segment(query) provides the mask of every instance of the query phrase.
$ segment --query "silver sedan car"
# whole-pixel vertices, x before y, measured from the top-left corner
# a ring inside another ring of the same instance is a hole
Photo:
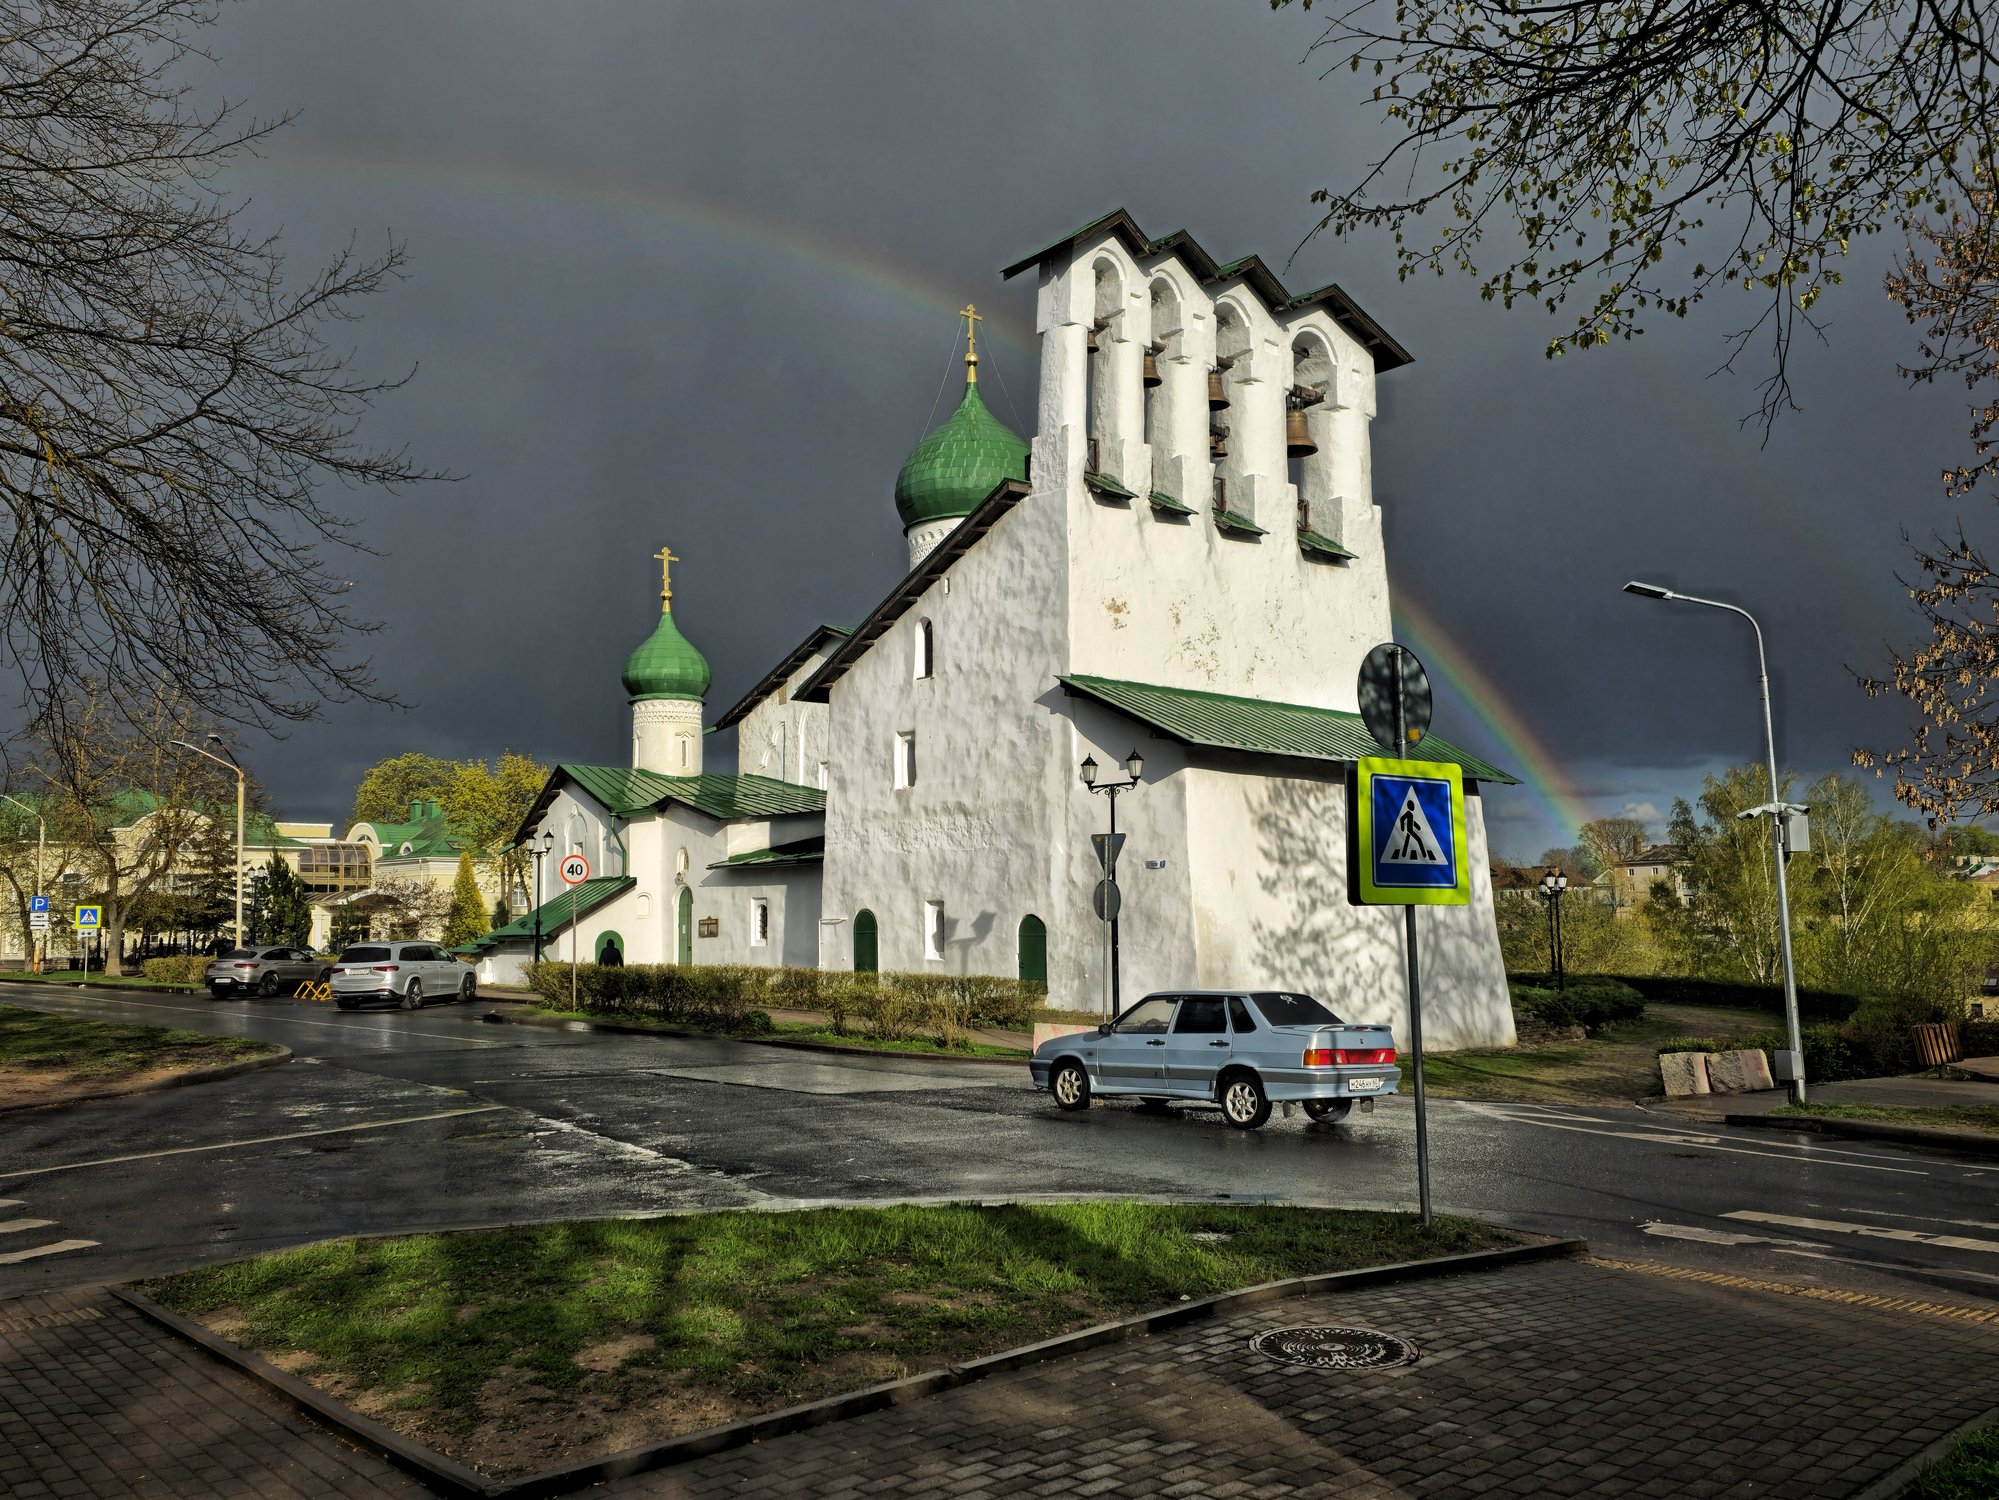
[[[323,981],[331,970],[329,964],[303,948],[274,946],[236,948],[208,965],[203,976],[211,995],[219,999],[231,994],[255,993],[267,998],[294,994],[302,984]]]
[[[1313,997],[1293,992],[1206,991],[1151,995],[1096,1031],[1052,1038],[1036,1049],[1029,1064],[1036,1088],[1050,1090],[1062,1110],[1086,1109],[1094,1095],[1135,1096],[1147,1102],[1218,1106],[1231,1126],[1252,1130],[1266,1123],[1274,1103],[1300,1103],[1314,1120],[1337,1121],[1346,1118],[1354,1103],[1396,1092],[1399,1081],[1392,1031],[1384,1026],[1346,1023]]]

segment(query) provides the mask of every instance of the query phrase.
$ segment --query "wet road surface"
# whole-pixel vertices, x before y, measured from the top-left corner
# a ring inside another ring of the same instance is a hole
[[[1413,1110],[1403,1098],[1337,1128],[1276,1116],[1262,1132],[1234,1132],[1211,1111],[1145,1112],[1123,1102],[1063,1115],[1027,1084],[1024,1067],[840,1056],[717,1040],[633,1037],[488,1023],[488,1004],[350,1013],[303,1001],[243,1001],[0,985],[0,1002],[78,1016],[179,1026],[278,1041],[295,1050],[293,1062],[216,1083],[109,1101],[0,1116],[0,1296],[153,1273],[346,1234],[616,1214],[898,1199],[1127,1194],[1413,1207]],[[1661,1258],[1710,1270],[1977,1302],[1999,1299],[1999,1163],[1816,1137],[1699,1126],[1642,1110],[1431,1102],[1435,1207],[1544,1232],[1587,1236],[1600,1254]]]

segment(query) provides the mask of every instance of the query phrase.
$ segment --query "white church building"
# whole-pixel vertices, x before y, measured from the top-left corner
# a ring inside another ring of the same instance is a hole
[[[982,404],[970,339],[962,404],[911,454],[894,487],[910,571],[854,630],[818,625],[738,701],[710,717],[708,665],[674,618],[664,549],[661,617],[622,675],[633,717],[630,766],[558,765],[520,836],[550,849],[539,926],[549,956],[645,963],[738,963],[1014,975],[1045,980],[1053,1005],[1108,1009],[1109,941],[1091,899],[1102,872],[1091,842],[1110,810],[1079,773],[1089,759],[1113,782],[1136,750],[1141,782],[1118,797],[1121,1000],[1178,988],[1273,987],[1311,991],[1349,1019],[1392,1023],[1406,1039],[1402,911],[1349,905],[1345,851],[1350,763],[1377,752],[1355,709],[1360,661],[1391,634],[1388,582],[1369,449],[1377,377],[1411,357],[1336,286],[1292,296],[1255,256],[1219,266],[1185,233],[1151,240],[1120,209],[1005,270],[1038,274],[1039,396],[1031,442],[1006,429]],[[1480,790],[1513,777],[1431,735],[1418,753],[1464,768],[1471,904],[1421,910],[1425,1040],[1440,1048],[1509,1044],[1515,1037],[1494,921]],[[531,913],[470,949],[488,983],[517,979],[537,921]],[[555,858],[577,851],[589,859],[591,879],[551,899]],[[735,728],[735,771],[704,765],[704,732]]]

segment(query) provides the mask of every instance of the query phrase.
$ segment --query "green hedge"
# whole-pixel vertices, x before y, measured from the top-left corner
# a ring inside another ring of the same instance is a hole
[[[1783,1009],[1782,985],[1763,985],[1676,976],[1644,976],[1622,975],[1614,978],[1637,991],[1648,1002],[1759,1010],[1781,1015]],[[1804,1020],[1835,1022],[1846,1020],[1862,1007],[1862,999],[1858,996],[1802,988],[1798,992],[1800,1017]]]
[[[1876,1003],[1839,1022],[1800,1025],[1807,1083],[1907,1074],[1921,1070],[1922,1064],[1914,1039],[1913,1025],[1929,1017],[1923,1008]],[[1766,1031],[1723,1039],[1683,1037],[1660,1044],[1659,1052],[1759,1049],[1772,1054],[1788,1047],[1787,1033],[1779,1026]],[[1967,1055],[1971,1055],[1971,1028],[1983,1023],[1966,1024]]]
[[[145,959],[142,964],[142,974],[146,979],[158,982],[201,986],[204,982],[204,973],[211,960],[207,955],[180,955]]]
[[[1526,1014],[1552,1026],[1581,1026],[1587,1035],[1595,1035],[1614,1022],[1642,1018],[1645,1002],[1637,990],[1617,980],[1593,976],[1567,982],[1560,991],[1550,987],[1513,981],[1509,986],[1515,1016]]]
[[[573,978],[576,1007],[590,1014],[641,1016],[739,1033],[770,1030],[769,1010],[782,1009],[815,1010],[830,1014],[835,1031],[848,1035],[858,1026],[882,1040],[903,1040],[927,1034],[945,1046],[960,1045],[974,1026],[1027,1030],[1041,998],[1038,986],[993,976],[885,973],[867,974],[799,968],[715,965],[577,965]],[[572,973],[568,963],[529,965],[527,983],[553,1009],[571,1007]]]

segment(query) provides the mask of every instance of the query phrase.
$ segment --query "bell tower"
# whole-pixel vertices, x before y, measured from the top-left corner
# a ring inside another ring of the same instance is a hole
[[[670,565],[681,560],[665,546],[652,556],[662,565],[661,612],[653,632],[628,657],[622,676],[632,711],[632,767],[668,776],[694,776],[702,773],[703,703],[711,678],[710,668],[698,650],[680,633],[671,611]]]

